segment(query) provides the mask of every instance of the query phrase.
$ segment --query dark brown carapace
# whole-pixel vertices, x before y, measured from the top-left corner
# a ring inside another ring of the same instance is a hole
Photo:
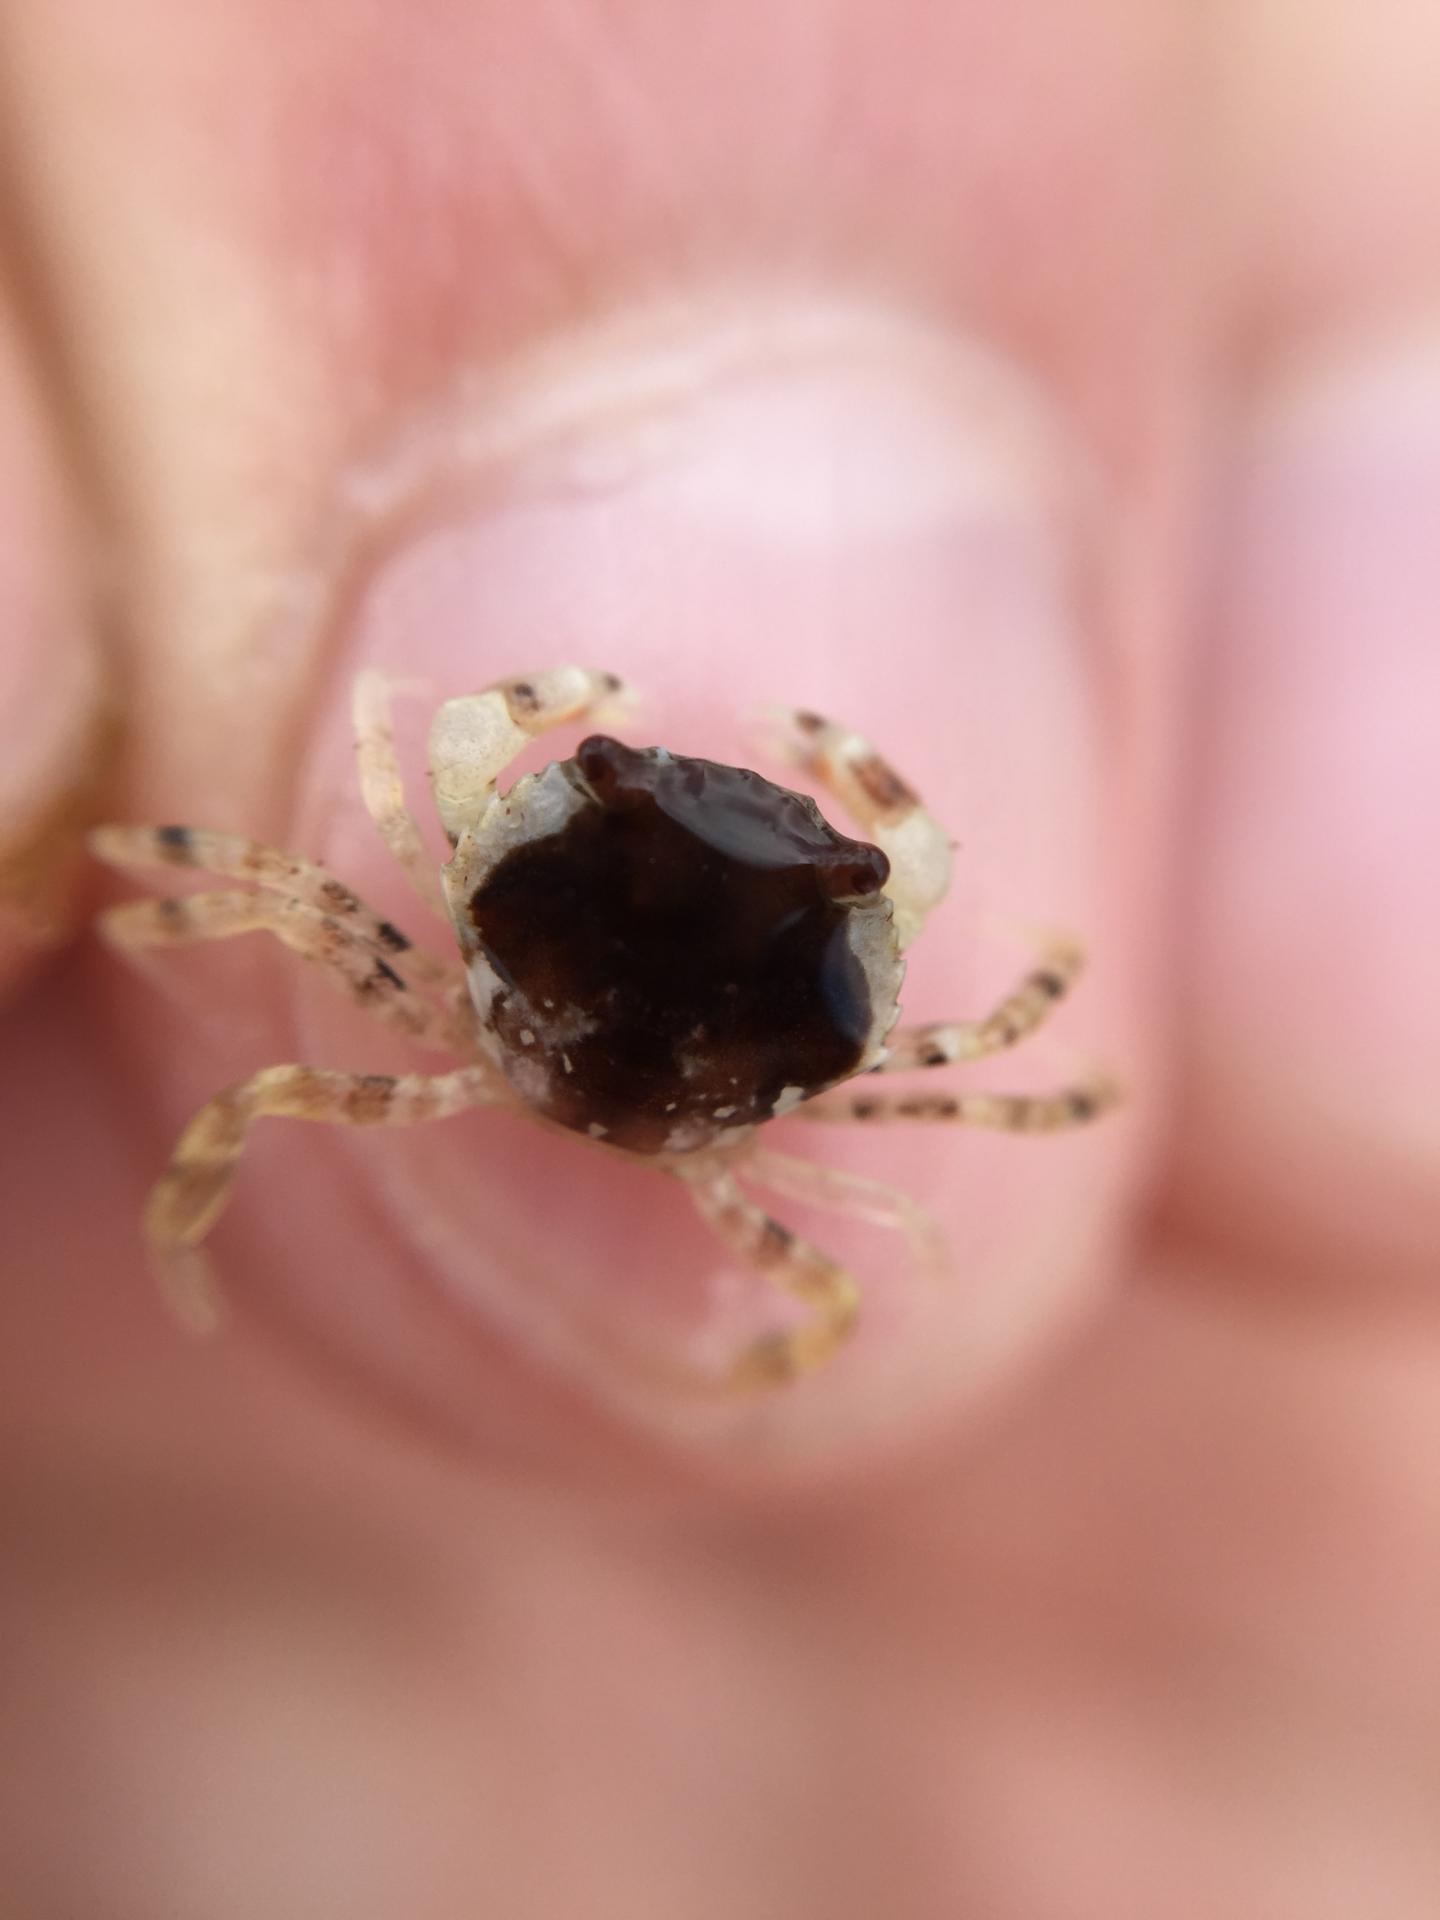
[[[810,800],[743,769],[592,736],[555,773],[569,781],[580,799],[558,830],[520,841],[493,866],[473,892],[468,910],[487,977],[485,1016],[503,1064],[529,1103],[553,1122],[637,1153],[683,1150],[709,1137],[753,1125],[853,1073],[895,1020],[898,970],[874,961],[892,948],[885,853],[835,832]]]

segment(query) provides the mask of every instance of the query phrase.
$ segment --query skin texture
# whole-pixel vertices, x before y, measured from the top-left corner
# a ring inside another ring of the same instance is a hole
[[[44,531],[0,549],[15,662],[0,680],[15,815],[46,820],[91,768],[47,761],[34,688],[78,657],[76,706],[98,727],[107,672],[127,729],[108,817],[188,821],[295,844],[422,930],[352,798],[344,688],[362,657],[459,689],[570,656],[620,671],[652,700],[634,739],[739,759],[742,707],[786,700],[865,727],[961,839],[955,892],[915,950],[906,1017],[977,1015],[1020,969],[978,931],[988,911],[1073,926],[1093,956],[1060,1040],[1125,1072],[1130,1109],[1068,1144],[787,1134],[784,1145],[900,1181],[943,1217],[962,1277],[922,1310],[888,1242],[823,1223],[868,1280],[872,1345],[757,1417],[677,1421],[671,1392],[627,1385],[597,1339],[545,1365],[545,1311],[681,1350],[709,1324],[702,1243],[680,1197],[564,1143],[467,1122],[389,1141],[272,1135],[224,1231],[235,1331],[200,1350],[164,1320],[143,1271],[134,1221],[174,1130],[224,1080],[290,1057],[387,1071],[401,1055],[254,945],[167,960],[161,986],[128,980],[85,943],[45,960],[9,929],[0,1195],[3,1247],[0,1884],[19,1915],[500,1915],[983,1914],[989,1920],[1432,1915],[1440,1904],[1440,1351],[1434,750],[1434,507],[1440,491],[1435,10],[1418,5],[928,4],[816,4],[295,7],[54,0],[2,24],[6,213],[1,500],[46,501]],[[629,437],[683,358],[677,463],[634,461]],[[458,449],[458,421],[507,442],[501,454]],[[420,578],[424,526],[459,527]],[[761,309],[758,345],[711,351]]]

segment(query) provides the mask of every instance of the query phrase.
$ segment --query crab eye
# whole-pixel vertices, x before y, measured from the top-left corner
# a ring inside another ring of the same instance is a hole
[[[575,761],[588,785],[602,802],[612,797],[618,789],[624,769],[633,756],[623,744],[609,736],[593,735],[584,739],[576,749]]]
[[[822,870],[822,883],[827,894],[837,901],[869,898],[881,891],[889,877],[890,863],[883,850],[856,842],[854,854]]]

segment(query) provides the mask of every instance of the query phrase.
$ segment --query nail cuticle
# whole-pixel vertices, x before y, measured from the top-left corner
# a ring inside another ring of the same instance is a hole
[[[549,339],[494,367],[467,370],[390,432],[382,449],[351,461],[336,486],[340,524],[329,544],[344,573],[366,571],[426,523],[549,497],[604,495],[654,473],[683,452],[686,430],[706,403],[738,384],[832,377],[915,394],[929,412],[952,417],[955,439],[952,482],[968,467],[977,492],[1030,513],[1050,503],[1061,512],[1096,495],[1098,479],[1036,383],[1001,352],[900,311],[838,301],[804,306],[772,303],[654,308]]]

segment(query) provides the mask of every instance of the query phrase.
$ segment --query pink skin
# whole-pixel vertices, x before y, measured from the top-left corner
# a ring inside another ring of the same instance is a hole
[[[1188,9],[1111,4],[869,8],[473,7],[256,9],[60,0],[5,25],[9,115],[23,149],[28,304],[65,344],[55,406],[116,541],[132,738],[116,817],[188,819],[295,842],[422,928],[368,836],[347,774],[343,687],[361,657],[454,687],[569,653],[624,671],[650,696],[631,736],[739,757],[746,706],[802,700],[873,727],[961,840],[956,893],[914,951],[912,1013],[972,1012],[1009,969],[980,912],[1073,924],[1094,955],[1051,1057],[1005,1063],[992,1084],[1059,1077],[1070,1049],[1116,1062],[1136,1089],[1129,1114],[1075,1142],[849,1138],[790,1126],[779,1145],[898,1177],[941,1212],[962,1256],[955,1281],[918,1304],[886,1241],[825,1223],[867,1281],[872,1329],[836,1374],[747,1418],[680,1433],[667,1396],[620,1390],[594,1350],[543,1366],[533,1318],[547,1302],[684,1351],[718,1267],[677,1194],[484,1115],[423,1139],[268,1131],[217,1242],[240,1311],[230,1340],[197,1352],[160,1317],[131,1240],[144,1184],[186,1110],[229,1077],[298,1051],[373,1068],[397,1056],[254,945],[166,960],[167,996],[82,949],[16,1005],[5,1053],[3,1670],[15,1795],[0,1816],[0,1877],[21,1912],[410,1914],[623,1915],[978,1913],[995,1920],[1432,1915],[1440,1898],[1438,1138],[1433,759],[1421,726],[1436,580],[1423,503],[1440,489],[1430,247],[1440,190],[1423,9],[1237,7],[1191,44]],[[653,401],[668,343],[712,341],[736,309],[779,317],[681,406]],[[802,320],[857,305],[889,330],[884,354],[776,348]],[[587,378],[598,394],[558,462],[535,403]],[[612,398],[638,317],[648,442],[617,431]],[[1,497],[29,498],[26,447],[7,443]],[[795,509],[823,498],[828,548]],[[473,440],[518,420],[501,458]]]
[[[49,444],[35,369],[6,313],[0,292],[0,635],[0,720],[6,743],[0,762],[0,988],[19,980],[68,933],[85,807],[92,804],[105,748],[108,701],[96,650],[85,625],[93,581],[63,565],[70,529],[58,463]]]

